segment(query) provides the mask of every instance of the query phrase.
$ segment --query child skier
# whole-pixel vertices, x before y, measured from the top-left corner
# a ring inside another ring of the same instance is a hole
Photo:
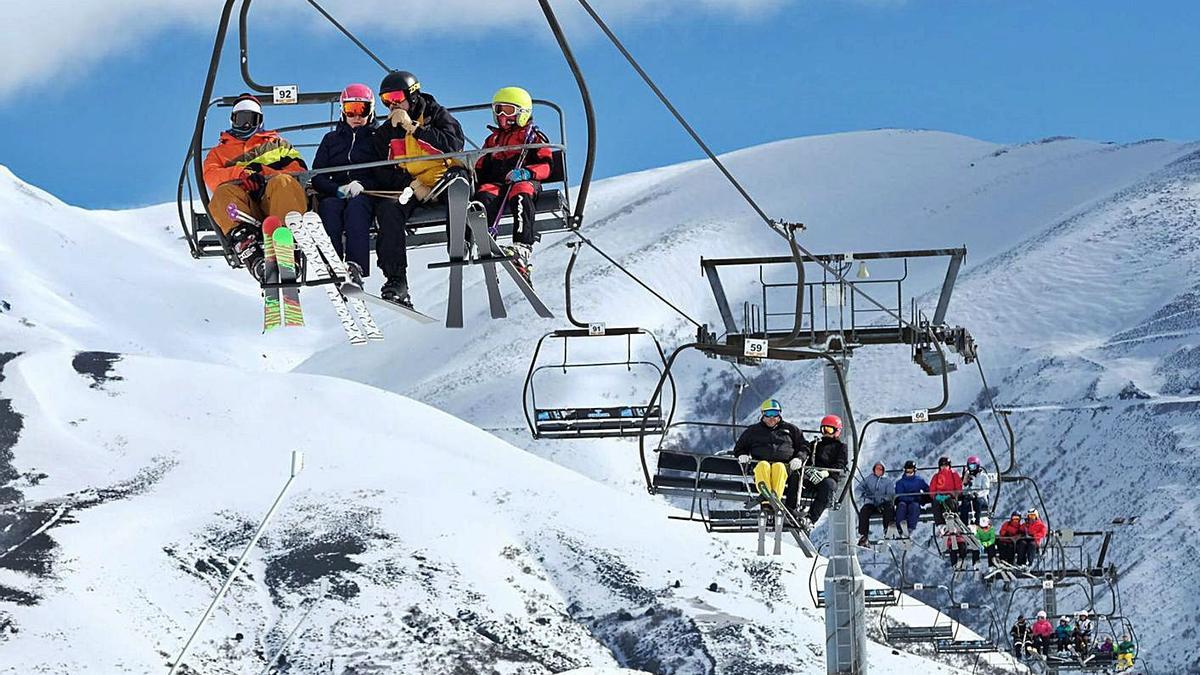
[[[975,532],[976,538],[986,554],[989,568],[994,567],[997,549],[996,544],[996,533],[991,526],[991,522],[989,516],[984,516],[980,518],[979,525]]]
[[[513,245],[504,252],[514,257],[514,264],[525,279],[531,283],[531,257],[533,245],[537,238],[535,228],[536,207],[535,200],[541,190],[541,184],[552,177],[554,153],[550,147],[532,149],[520,148],[481,155],[475,165],[478,187],[474,199],[484,206],[493,236],[501,213],[508,212],[514,217]],[[529,93],[520,87],[505,87],[494,93],[492,105],[495,126],[489,126],[491,132],[482,149],[549,143],[548,138],[533,124],[533,102]]]

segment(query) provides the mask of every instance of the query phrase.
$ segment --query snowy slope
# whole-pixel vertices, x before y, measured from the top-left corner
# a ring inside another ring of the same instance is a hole
[[[255,672],[312,604],[317,604],[286,656],[297,672],[551,672],[621,663],[661,673],[822,672],[823,625],[807,603],[807,579],[798,560],[763,562],[736,546],[669,523],[663,506],[621,494],[508,445],[442,412],[386,392],[341,380],[313,376],[248,374],[223,366],[132,356],[108,360],[98,354],[45,347],[10,359],[3,372],[6,401],[21,418],[15,466],[39,479],[15,481],[22,494],[18,515],[51,514],[2,577],[5,656],[0,672],[147,672],[164,668],[287,475],[289,449],[304,447],[308,460],[287,501],[188,663],[205,673]],[[871,656],[882,673],[917,667],[945,673],[934,665],[872,645]],[[249,402],[282,404],[291,414],[279,423],[245,411]]]
[[[123,484],[157,466],[138,453],[109,475],[104,453],[192,434],[163,478],[219,475],[226,462],[249,462],[244,480],[263,476],[258,498],[218,492],[236,513],[218,517],[198,485],[180,489],[191,537],[177,537],[196,559],[225,543],[221,536],[259,515],[282,476],[284,447],[268,460],[246,452],[194,459],[252,423],[253,414],[232,404],[248,391],[292,391],[296,386],[245,380],[235,370],[186,361],[234,366],[243,371],[300,369],[370,384],[422,401],[574,470],[565,474],[449,418],[435,418],[490,448],[474,455],[442,438],[412,440],[447,456],[477,460],[480,476],[500,477],[537,494],[557,495],[560,481],[583,507],[546,517],[523,500],[498,523],[483,513],[478,535],[495,548],[507,537],[524,551],[543,541],[540,530],[561,530],[603,550],[636,551],[639,536],[703,558],[702,572],[744,567],[744,539],[710,541],[701,530],[665,521],[662,504],[645,498],[634,445],[626,441],[578,443],[531,442],[523,431],[518,400],[533,343],[545,331],[564,326],[560,279],[567,256],[564,237],[548,237],[537,250],[537,286],[560,318],[540,321],[509,292],[510,321],[490,322],[478,278],[468,286],[468,329],[453,333],[380,316],[389,341],[359,350],[342,344],[335,321],[318,294],[308,301],[310,330],[258,336],[259,298],[242,271],[228,271],[220,261],[191,261],[176,234],[173,205],[113,214],[77,210],[6,176],[0,182],[0,243],[2,322],[8,350],[28,352],[10,364],[0,394],[22,407],[10,384],[18,364],[43,364],[65,391],[77,375],[67,371],[74,348],[133,353],[117,367],[138,369],[126,393],[66,397],[46,388],[24,408],[28,423],[49,431],[23,432],[17,450],[20,492],[36,491],[38,470],[50,474],[43,499],[107,481]],[[815,252],[968,245],[971,258],[950,317],[979,335],[991,383],[1008,405],[1042,405],[1044,411],[1013,416],[1025,440],[1061,432],[1040,456],[1033,441],[1022,444],[1022,465],[1043,475],[1056,517],[1080,517],[1129,494],[1118,479],[1103,481],[1075,509],[1072,472],[1057,486],[1058,453],[1078,452],[1080,472],[1098,455],[1109,465],[1128,458],[1126,412],[1163,406],[1118,398],[1126,379],[1185,408],[1165,422],[1173,428],[1171,458],[1191,447],[1185,421],[1190,384],[1185,331],[1174,330],[1176,342],[1147,352],[1138,329],[1179,321],[1193,267],[1186,255],[1165,265],[1154,248],[1105,249],[1105,239],[1137,222],[1172,245],[1188,242],[1189,200],[1184,189],[1155,201],[1156,192],[1194,183],[1188,164],[1173,164],[1195,148],[1165,141],[1119,146],[1066,139],[1005,147],[943,133],[888,130],[799,139],[732,153],[726,160],[771,215],[810,224],[801,241]],[[780,245],[703,162],[605,180],[594,189],[586,230],[600,246],[702,322],[719,323],[697,265],[698,257],[784,253]],[[411,418],[437,414],[402,398],[328,379],[291,376],[315,384],[314,404],[293,395],[322,440],[348,443],[347,458],[309,466],[355,469],[328,486],[333,493],[359,483],[396,481],[423,470],[450,482],[451,469],[415,452],[410,467],[392,467],[395,440],[411,436]],[[691,338],[693,328],[586,250],[573,277],[577,317],[652,328],[668,348]],[[862,418],[929,405],[939,392],[907,362],[907,352],[864,351],[852,366],[856,411]],[[165,431],[160,418],[137,443],[115,439],[40,444],[43,433],[80,433],[49,404],[61,400],[90,412],[94,420],[126,410],[185,411],[194,418]],[[1170,572],[1188,563],[1161,534],[1179,526],[1177,504],[1187,505],[1186,474],[1153,476],[1173,496],[1154,531],[1121,541],[1121,562],[1157,555]],[[707,362],[688,364],[680,410],[727,415],[730,394]],[[752,375],[761,389],[780,393],[797,418],[817,414],[815,380],[765,367]],[[533,568],[557,586],[530,586],[569,605],[596,584],[594,577],[563,572],[564,544],[555,544]],[[1172,592],[1181,612],[1200,609],[1185,589],[1166,588],[1159,567],[1143,562],[1127,571],[1122,591]],[[422,268],[437,252],[416,255],[412,271],[417,306],[438,313],[444,304],[442,275]],[[294,621],[298,592],[279,600],[244,601],[258,640],[266,626]],[[569,383],[575,394],[616,402],[645,393],[645,382],[588,378]],[[472,566],[465,578],[495,617],[513,608],[512,592]],[[595,627],[564,610],[574,621],[561,624],[580,645],[590,633],[597,664],[620,642],[619,630]],[[622,558],[653,594],[685,556],[650,563],[643,552]],[[782,574],[788,600],[774,607],[790,631],[811,631],[820,640],[819,625],[793,618],[807,591]],[[305,521],[360,521],[350,509],[395,513],[374,494],[354,495],[343,508]],[[772,604],[755,597],[753,610],[723,605],[696,593],[688,596],[758,623]],[[972,405],[981,389],[977,377],[964,371],[954,376],[957,404]],[[1180,664],[1185,652],[1146,636],[1156,664]],[[639,526],[590,538],[596,522],[612,523],[608,505]],[[1104,273],[1087,254],[1135,257],[1115,275]],[[446,550],[432,525],[418,531],[414,549]],[[173,623],[172,637],[188,617],[150,601],[140,606]],[[798,637],[791,632],[764,637],[763,659]],[[966,452],[967,442],[957,436],[920,456]],[[1074,324],[1057,321],[1055,311],[1099,306]],[[421,510],[442,495],[427,488],[403,504]],[[134,480],[129,505],[162,496]],[[1067,289],[1046,311],[1028,311],[1064,282]],[[1051,417],[1063,407],[1087,407],[1069,425]],[[1034,275],[1013,288],[1019,273],[1061,268],[1063,278]],[[868,450],[869,456],[901,461],[912,450]],[[929,289],[935,275],[914,272],[911,291]],[[754,297],[748,279],[727,289],[735,299]],[[577,492],[602,491],[603,516]],[[706,648],[718,656],[727,644],[702,630]],[[354,405],[329,404],[344,387],[353,387]],[[415,600],[452,604],[453,593],[430,593]],[[495,508],[490,503],[462,505],[468,516]],[[595,617],[615,607],[587,598]],[[1144,345],[1119,356],[1110,342]],[[404,541],[411,523],[384,530]],[[24,575],[3,583],[34,592]],[[20,365],[20,388],[29,388],[28,365]],[[535,461],[534,479],[513,469]],[[344,428],[330,423],[333,408],[339,420],[360,419]],[[99,518],[108,503],[79,517]],[[1159,234],[1150,222],[1174,224]],[[600,488],[579,474],[619,488]],[[190,575],[197,588],[213,581]],[[177,531],[165,516],[160,531]]]

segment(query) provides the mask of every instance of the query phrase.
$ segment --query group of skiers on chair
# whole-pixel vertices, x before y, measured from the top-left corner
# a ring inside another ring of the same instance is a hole
[[[1116,662],[1118,671],[1131,668],[1136,657],[1136,646],[1128,633],[1122,635],[1120,642],[1114,643],[1113,636],[1105,636],[1098,645],[1093,638],[1093,622],[1088,612],[1080,611],[1075,616],[1073,625],[1071,617],[1062,615],[1057,626],[1052,625],[1045,611],[1039,611],[1034,622],[1030,625],[1023,615],[1019,616],[1010,633],[1014,656],[1020,660],[1030,656],[1040,656],[1043,660],[1051,655],[1052,646],[1056,658],[1066,658],[1074,655],[1080,662]]]
[[[797,426],[783,420],[781,403],[775,399],[768,399],[760,405],[760,421],[746,428],[735,443],[733,454],[745,468],[755,461],[752,470],[755,484],[762,498],[769,504],[780,503],[791,512],[801,529],[809,532],[825,510],[834,503],[839,481],[844,474],[848,463],[847,448],[841,440],[842,420],[836,415],[825,415],[820,422],[820,436],[809,442]],[[807,510],[799,506],[801,493],[812,501]]]
[[[349,84],[340,95],[341,119],[320,143],[313,161],[312,170],[408,158],[404,163],[315,174],[311,184],[318,198],[318,212],[338,252],[353,269],[352,274],[369,275],[370,229],[373,220],[378,224],[376,247],[379,267],[385,277],[381,296],[412,308],[407,277],[407,222],[418,206],[444,201],[443,187],[454,178],[471,174],[458,158],[421,159],[425,157],[462,152],[466,138],[458,121],[429,94],[411,72],[393,70],[384,77],[378,92],[387,112],[376,125],[375,93],[365,84]],[[255,95],[243,94],[231,109],[231,125],[203,162],[204,181],[210,193],[209,213],[249,272],[262,282],[263,254],[261,230],[232,219],[227,211],[231,204],[260,221],[273,215],[282,219],[290,212],[307,212],[307,193],[295,176],[308,168],[298,150],[276,132],[265,129],[262,107]],[[513,245],[504,250],[528,281],[535,239],[535,201],[543,182],[553,177],[554,154],[550,148],[516,148],[481,155],[474,165],[475,190],[473,200],[483,206],[493,236],[502,211],[514,217]],[[483,149],[549,143],[533,123],[533,100],[525,89],[504,86],[492,97],[493,122]]]
[[[1036,508],[1029,509],[1023,522],[1020,513],[1014,512],[997,533],[993,528],[989,514],[988,494],[990,479],[978,456],[971,455],[961,470],[956,470],[948,457],[939,457],[937,474],[928,482],[917,474],[916,462],[910,460],[905,463],[902,476],[894,481],[887,476],[886,466],[879,462],[875,463],[871,474],[862,481],[858,489],[860,546],[869,546],[870,518],[881,515],[887,538],[910,538],[918,523],[924,505],[931,505],[939,545],[943,544],[951,566],[963,570],[969,553],[973,567],[980,561],[980,549],[968,547],[967,538],[973,536],[986,555],[989,566],[995,567],[998,559],[1010,566],[1028,567],[1034,560],[1047,534],[1047,528]],[[947,520],[947,513],[958,515]]]

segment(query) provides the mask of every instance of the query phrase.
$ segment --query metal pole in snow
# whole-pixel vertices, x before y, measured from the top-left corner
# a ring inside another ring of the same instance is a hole
[[[291,457],[290,476],[261,522],[222,586],[213,599],[194,629],[169,670],[168,675],[174,675],[186,657],[194,641],[204,624],[221,601],[231,586],[235,577],[246,561],[278,508],[291,485],[303,468],[303,452],[294,450]]]

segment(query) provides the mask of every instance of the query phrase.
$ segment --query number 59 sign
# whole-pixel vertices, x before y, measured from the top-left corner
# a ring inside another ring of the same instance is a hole
[[[768,339],[762,339],[748,338],[744,341],[743,356],[751,358],[765,358],[768,351]]]

